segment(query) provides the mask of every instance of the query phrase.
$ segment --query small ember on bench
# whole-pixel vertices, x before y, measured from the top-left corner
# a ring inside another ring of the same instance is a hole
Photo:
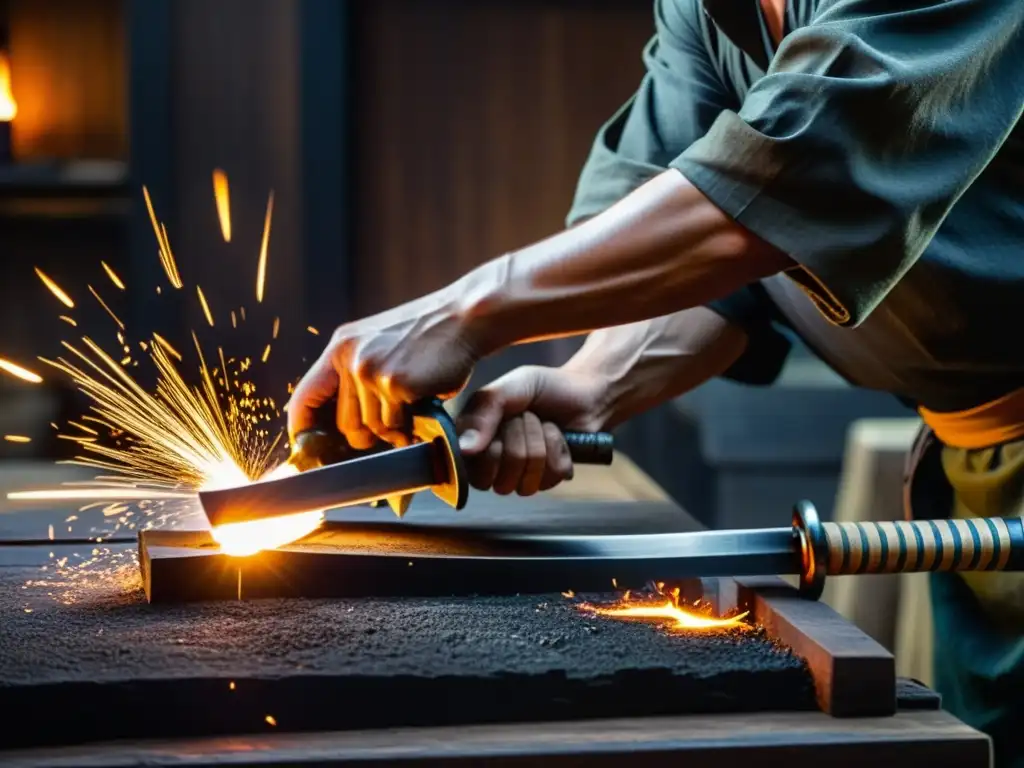
[[[746,629],[751,626],[743,621],[748,612],[729,617],[716,617],[712,615],[712,605],[700,599],[689,605],[681,604],[679,586],[666,592],[664,583],[652,584],[648,591],[637,593],[626,590],[616,602],[607,604],[580,603],[579,608],[596,615],[627,620],[659,621],[664,628],[672,632],[687,632],[726,629]],[[575,593],[569,592],[563,595],[572,598]]]

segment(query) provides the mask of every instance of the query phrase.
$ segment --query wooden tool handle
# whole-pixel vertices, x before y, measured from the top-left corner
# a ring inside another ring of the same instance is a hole
[[[594,433],[566,431],[563,436],[569,448],[570,456],[575,464],[608,465],[612,464],[614,452],[614,438],[611,433],[603,432]]]
[[[1024,524],[1020,518],[976,518],[880,522],[821,523],[826,545],[826,575],[871,574],[932,571],[981,571],[1024,570]]]

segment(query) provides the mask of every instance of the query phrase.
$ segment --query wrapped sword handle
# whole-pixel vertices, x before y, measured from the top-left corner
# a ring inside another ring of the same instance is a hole
[[[820,596],[825,576],[864,574],[886,574],[937,571],[1024,571],[1024,521],[1020,518],[981,518],[870,522],[821,522],[812,504],[804,500],[794,507],[794,534],[799,540],[803,563],[800,589],[813,600]]]
[[[876,574],[934,571],[986,571],[1019,570],[1024,564],[1024,529],[1020,518],[976,518],[875,522],[823,523],[828,550],[827,575]]]

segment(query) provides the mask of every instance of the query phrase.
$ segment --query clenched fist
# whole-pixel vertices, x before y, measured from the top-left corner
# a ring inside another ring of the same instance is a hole
[[[590,373],[538,366],[526,366],[515,370],[478,391],[472,396],[457,420],[461,449],[466,460],[471,483],[474,487],[504,495],[515,493],[526,496],[551,488],[573,476],[573,465],[561,430],[600,431],[603,427],[606,385],[600,378]]]
[[[337,426],[353,449],[366,450],[379,438],[398,446],[407,445],[408,438],[402,431],[405,406],[423,398],[453,396],[465,386],[479,357],[466,320],[443,295],[431,296],[384,313],[339,327],[319,358],[297,385],[288,406],[288,424],[290,437],[315,425],[315,410],[337,395]]]

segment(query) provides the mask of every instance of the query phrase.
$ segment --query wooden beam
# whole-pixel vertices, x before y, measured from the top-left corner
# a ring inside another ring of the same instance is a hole
[[[181,320],[178,304],[168,301],[155,301],[155,287],[165,282],[157,253],[157,243],[141,190],[144,184],[158,208],[160,217],[170,231],[176,231],[178,222],[174,193],[176,180],[174,172],[177,156],[173,139],[172,76],[172,12],[170,0],[128,0],[125,5],[128,52],[129,134],[129,163],[131,214],[129,233],[129,268],[126,278],[130,285],[131,327],[145,334],[155,331],[172,338],[177,338]]]
[[[65,768],[105,768],[124,765],[158,764],[170,768],[207,768],[282,765],[357,765],[382,764],[408,766],[494,765],[505,766],[534,764],[608,767],[634,762],[650,766],[701,768],[748,768],[752,765],[777,765],[789,768],[863,768],[870,765],[927,766],[931,768],[990,768],[990,739],[944,712],[910,712],[892,718],[840,720],[818,713],[786,713],[640,718],[323,733],[287,733],[164,742],[128,742],[59,749],[39,749],[13,755],[5,763],[27,768],[59,765]]]
[[[717,609],[750,610],[754,620],[780,641],[807,660],[814,678],[818,702],[823,711],[838,717],[890,716],[896,712],[896,684],[895,661],[891,653],[824,603],[801,598],[796,589],[779,577],[721,580],[717,597]]]
[[[302,249],[305,277],[305,293],[301,321],[322,331],[322,336],[303,334],[303,344],[311,359],[319,354],[335,326],[352,318],[352,255],[350,247],[350,203],[349,194],[351,142],[349,125],[355,112],[349,87],[350,30],[349,26],[350,4],[333,0],[302,0],[299,4],[299,88],[302,216]]]

